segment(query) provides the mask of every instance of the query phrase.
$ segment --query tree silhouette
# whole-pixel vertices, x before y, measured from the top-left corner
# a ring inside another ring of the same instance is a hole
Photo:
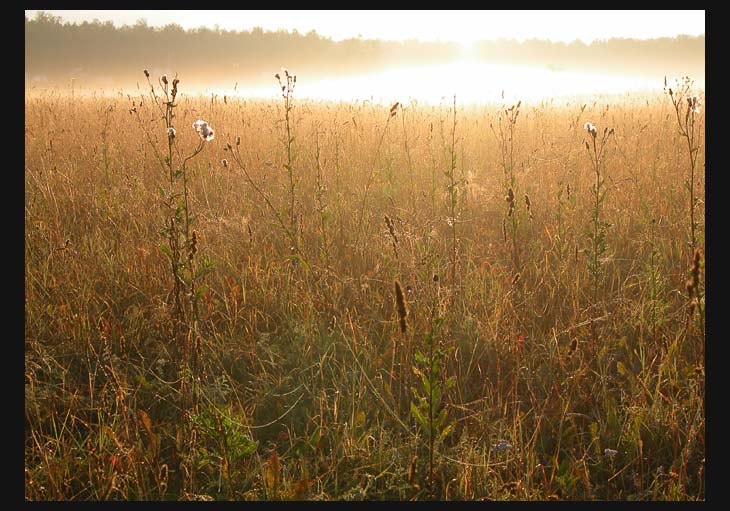
[[[455,43],[441,43],[412,40],[401,42],[353,38],[336,42],[313,31],[303,34],[296,31],[269,31],[256,27],[249,31],[232,31],[203,27],[187,30],[174,23],[157,29],[142,19],[132,26],[115,27],[111,22],[94,21],[77,24],[63,21],[60,17],[39,11],[33,19],[25,18],[25,58],[26,76],[32,81],[43,79],[53,83],[64,83],[72,78],[91,87],[102,78],[118,87],[137,83],[142,67],[156,74],[178,72],[190,84],[208,86],[246,82],[252,85],[270,85],[270,76],[283,65],[310,79],[347,73],[361,73],[409,65],[446,63],[462,56],[462,47]],[[582,69],[595,71],[677,76],[681,75],[704,76],[705,35],[647,40],[612,39],[587,45],[579,41],[569,44],[539,40],[516,41],[512,40],[483,41],[475,45],[475,58],[498,63],[542,65],[554,69]]]

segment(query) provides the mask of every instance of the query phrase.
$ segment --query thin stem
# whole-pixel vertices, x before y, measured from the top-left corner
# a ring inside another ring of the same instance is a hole
[[[593,303],[597,303],[598,287],[598,268],[599,248],[598,244],[599,226],[600,192],[601,185],[600,174],[600,158],[597,153],[596,144],[596,138],[594,135],[593,139],[594,165],[596,177],[596,181],[594,191],[594,205],[593,220],[594,227],[593,240],[593,267],[594,271],[593,288]]]
[[[454,96],[453,111],[452,137],[450,150],[451,156],[451,165],[449,173],[450,183],[450,209],[452,240],[452,252],[451,257],[452,261],[452,276],[451,274],[452,289],[456,290],[457,266],[457,255],[456,208],[458,197],[457,183],[455,179],[456,161],[455,142],[456,120],[456,96]]]
[[[389,114],[384,128],[381,134],[374,156],[373,161],[364,192],[363,197],[358,216],[358,226],[356,234],[354,246],[358,246],[363,224],[364,212],[367,200],[368,192],[371,186],[375,172],[375,167],[380,150],[392,115]]]
[[[298,255],[306,262],[304,255],[302,254],[296,241],[295,237],[282,218],[278,210],[274,207],[266,193],[257,185],[250,175],[246,167],[241,160],[240,151],[237,147],[235,151],[231,151],[233,159],[242,170],[247,181],[261,198],[262,198],[276,218],[277,222],[289,239]]]

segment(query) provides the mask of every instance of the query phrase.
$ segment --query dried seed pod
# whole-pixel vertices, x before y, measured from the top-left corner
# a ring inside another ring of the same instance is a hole
[[[406,319],[408,312],[404,294],[400,284],[396,279],[395,284],[396,303],[398,311],[400,327],[402,333],[405,334],[407,329]]]

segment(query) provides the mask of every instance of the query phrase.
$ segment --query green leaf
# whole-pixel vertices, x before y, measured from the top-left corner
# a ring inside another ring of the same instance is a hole
[[[433,389],[432,396],[432,403],[435,409],[435,407],[440,403],[442,394],[440,387],[436,384]]]
[[[202,267],[198,268],[195,274],[195,278],[196,280],[205,276],[210,273],[211,273],[212,269],[210,266],[207,266],[203,265]]]
[[[456,382],[456,380],[455,376],[452,376],[447,379],[445,384],[445,388],[448,389],[452,388]]]
[[[173,256],[172,252],[168,246],[163,244],[159,245],[160,250],[165,254],[171,259],[173,258]]]
[[[411,414],[416,420],[422,428],[426,428],[427,426],[427,422],[421,412],[418,408],[415,403],[412,402],[410,407],[411,411]]]
[[[320,427],[317,427],[312,435],[310,435],[308,443],[315,451],[316,449],[321,437],[321,432],[319,428]]]
[[[425,364],[426,364],[426,358],[420,351],[416,351],[414,355],[415,359],[418,363]]]
[[[444,408],[442,408],[437,417],[437,422],[439,425],[443,425],[445,423],[446,417],[446,409]]]
[[[594,446],[597,457],[601,455],[600,443],[599,432],[599,426],[597,422],[592,422],[589,426],[589,431],[591,435],[591,440],[595,440]]]
[[[234,457],[239,459],[250,455],[254,453],[258,446],[258,442],[257,442],[246,436],[241,435],[237,437],[238,440],[235,444]]]
[[[421,378],[424,391],[427,396],[431,394],[431,386],[430,382],[428,378],[425,374],[421,373]]]
[[[439,435],[438,437],[438,441],[443,441],[446,437],[454,428],[454,423],[453,423],[446,426]]]

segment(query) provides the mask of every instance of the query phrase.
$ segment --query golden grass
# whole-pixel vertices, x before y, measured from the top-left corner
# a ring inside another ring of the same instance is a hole
[[[429,329],[430,307],[437,292],[450,298],[439,304],[444,321],[438,341],[449,349],[443,373],[457,380],[443,398],[455,427],[435,456],[443,499],[704,499],[704,323],[688,320],[687,278],[696,302],[703,301],[704,277],[689,245],[688,148],[680,140],[671,103],[666,96],[605,98],[586,104],[558,100],[523,106],[514,130],[515,191],[508,211],[522,216],[514,237],[522,257],[517,275],[503,224],[507,212],[500,145],[491,128],[502,108],[457,106],[454,142],[452,106],[402,105],[393,116],[387,105],[319,103],[293,100],[291,154],[287,154],[285,108],[281,102],[186,97],[183,87],[176,111],[176,142],[189,154],[199,141],[190,124],[205,118],[217,136],[187,168],[199,262],[208,259],[213,270],[198,282],[202,364],[196,413],[180,415],[178,380],[183,377],[170,345],[170,268],[162,251],[164,218],[159,189],[168,179],[130,111],[132,99],[158,144],[167,145],[167,134],[149,98],[71,98],[54,95],[25,97],[25,333],[26,367],[25,487],[27,499],[423,499],[424,444],[398,394],[390,370],[411,374],[406,354],[397,355],[407,300],[409,341],[417,350]],[[609,223],[603,280],[595,304],[586,261],[595,176],[585,149],[585,121],[616,130],[607,145],[601,171],[607,191],[600,218]],[[224,148],[237,146],[248,173],[299,234],[300,258],[271,212]],[[448,174],[455,154],[455,180],[463,179],[453,215]],[[704,200],[704,145],[700,149],[694,195]],[[704,247],[704,207],[696,210],[698,247]],[[196,438],[194,448],[181,444],[182,429]],[[453,251],[457,250],[459,279],[452,277]],[[394,304],[393,281],[403,298]],[[501,439],[512,447],[494,450]]]

